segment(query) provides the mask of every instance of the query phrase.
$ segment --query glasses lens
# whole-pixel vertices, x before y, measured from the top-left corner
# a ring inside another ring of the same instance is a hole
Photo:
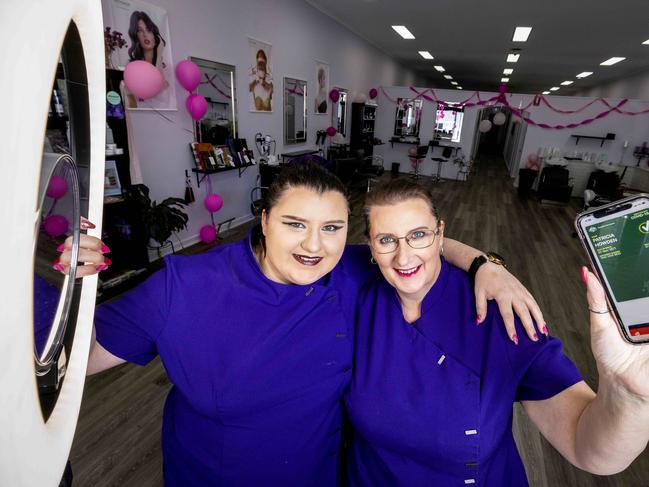
[[[390,235],[383,235],[376,238],[373,246],[376,252],[383,254],[384,253],[389,253],[393,252],[397,249],[398,245],[398,238]]]
[[[413,248],[418,249],[429,247],[433,244],[436,234],[436,233],[430,230],[418,230],[409,234],[406,238],[407,243]]]

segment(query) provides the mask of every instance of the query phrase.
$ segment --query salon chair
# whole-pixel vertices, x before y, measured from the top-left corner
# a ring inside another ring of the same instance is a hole
[[[545,166],[541,174],[538,189],[538,196],[540,200],[546,200],[567,203],[570,199],[573,186],[569,184],[570,180],[569,172],[566,168],[556,165]]]
[[[419,168],[422,160],[426,157],[428,150],[428,145],[424,145],[422,146],[418,146],[415,154],[410,154],[409,150],[409,157],[411,164],[413,168],[413,172],[411,173],[411,177],[415,179],[419,179]]]

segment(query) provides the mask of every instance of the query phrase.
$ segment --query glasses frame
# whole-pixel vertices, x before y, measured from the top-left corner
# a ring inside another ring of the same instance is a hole
[[[388,234],[381,234],[384,236],[393,236],[396,240],[396,247],[392,250],[386,252],[378,250],[375,245],[376,238],[371,240],[370,243],[371,246],[376,253],[382,255],[394,253],[399,249],[400,245],[400,240],[405,240],[409,247],[418,250],[428,248],[434,244],[436,239],[440,232],[439,224],[435,230],[429,228],[413,230],[407,234],[403,236],[399,237]],[[433,239],[431,243],[425,246],[421,247],[414,247],[410,242],[409,238],[411,234],[420,231],[427,231],[433,233]]]

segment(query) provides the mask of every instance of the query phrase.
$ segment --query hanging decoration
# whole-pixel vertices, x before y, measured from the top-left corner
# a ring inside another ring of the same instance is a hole
[[[161,91],[163,84],[163,79],[159,70],[150,63],[140,60],[128,62],[124,72],[124,81],[129,90],[139,99],[144,100],[154,97]]]
[[[176,77],[183,88],[189,92],[194,91],[199,85],[201,76],[201,72],[198,66],[192,61],[186,59],[179,62],[176,66]]]
[[[189,96],[186,101],[186,107],[192,118],[197,121],[201,119],[206,114],[208,109],[208,105],[206,99],[202,95],[194,93]]]
[[[221,209],[223,205],[223,199],[221,195],[214,193],[212,193],[207,195],[204,201],[204,205],[207,210],[211,213],[213,213]]]
[[[337,130],[335,127],[331,126],[326,129],[326,132],[329,137],[333,137],[336,135],[337,131]]]
[[[204,225],[199,232],[200,237],[203,242],[207,244],[212,243],[217,237],[217,232],[213,225]]]
[[[377,88],[371,88],[369,91],[369,98],[373,100],[374,99],[377,97],[378,93],[379,92],[375,89]]]
[[[62,197],[66,194],[68,189],[68,185],[65,179],[57,175],[53,175],[50,180],[47,188],[46,195],[51,198],[58,199]]]
[[[338,102],[338,101],[340,97],[340,92],[338,89],[334,88],[330,90],[329,95],[330,100],[334,103]]]
[[[44,230],[50,237],[54,238],[67,233],[69,228],[69,221],[65,216],[57,214],[53,214],[46,217],[43,223]]]
[[[485,133],[489,131],[492,127],[492,123],[488,120],[482,120],[479,124],[479,130],[481,133]]]
[[[494,125],[499,126],[503,125],[506,121],[506,114],[501,111],[494,115],[493,122]]]

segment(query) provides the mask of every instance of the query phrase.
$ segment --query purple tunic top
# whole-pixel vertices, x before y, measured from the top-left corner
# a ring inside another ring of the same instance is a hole
[[[352,348],[354,311],[360,285],[368,280],[369,260],[355,254],[367,256],[367,248],[349,245],[336,269],[311,286],[281,285],[264,277],[252,253],[250,240],[217,248],[205,254],[188,257],[173,256],[165,258],[165,268],[116,302],[99,307],[94,320],[99,343],[114,355],[143,366],[159,354],[173,386],[165,404],[162,437],[166,486],[206,486],[210,485],[251,486],[270,485],[293,486],[334,486],[338,479],[343,394],[351,379]]]
[[[526,475],[512,435],[512,405],[514,401],[547,399],[582,379],[570,360],[562,354],[559,339],[542,337],[536,344],[521,333],[518,347],[509,340],[496,304],[491,301],[486,320],[476,327],[474,294],[467,274],[442,260],[442,269],[436,282],[423,301],[421,318],[409,325],[404,319],[396,292],[383,278],[364,288],[360,295],[356,335],[353,379],[346,401],[354,432],[348,463],[350,486],[442,486],[460,485],[527,486]]]

